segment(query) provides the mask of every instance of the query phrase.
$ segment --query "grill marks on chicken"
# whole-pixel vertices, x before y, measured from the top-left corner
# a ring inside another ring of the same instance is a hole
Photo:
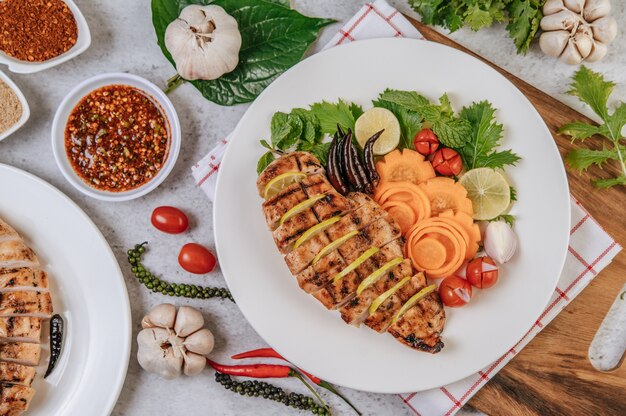
[[[426,286],[426,281],[422,274],[415,274],[410,261],[404,258],[404,242],[399,227],[377,203],[364,194],[354,193],[344,196],[337,193],[327,179],[323,169],[315,157],[305,152],[295,152],[277,159],[258,177],[257,186],[261,195],[266,184],[273,178],[286,172],[303,172],[308,175],[300,181],[287,187],[263,204],[263,212],[276,244],[282,254],[286,254],[285,262],[301,288],[312,295],[328,309],[338,309],[345,322],[358,326],[362,323],[379,332],[389,332],[400,342],[412,348],[433,353],[439,352],[443,346],[440,336],[445,322],[445,313],[437,294],[432,293],[412,307],[392,325],[394,319],[404,303]],[[333,223],[318,231],[295,249],[294,244],[305,232],[321,222],[333,218]],[[357,295],[359,285],[391,261],[399,261]],[[390,295],[370,314],[370,307],[377,298],[395,286],[397,291]],[[295,214],[292,209],[297,206],[301,208]],[[341,239],[341,244],[329,245]],[[371,248],[379,249],[373,255]],[[405,282],[401,287],[397,286],[401,281]]]
[[[0,415],[18,416],[27,410],[36,391],[30,386],[36,374],[35,367],[39,364],[41,349],[41,332],[43,319],[48,319],[53,312],[51,295],[48,289],[48,276],[41,268],[37,257],[33,250],[26,245],[18,233],[0,218]]]

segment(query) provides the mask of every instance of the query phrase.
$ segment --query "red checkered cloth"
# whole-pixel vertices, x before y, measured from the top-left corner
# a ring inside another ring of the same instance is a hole
[[[453,415],[483,386],[502,368],[574,298],[579,294],[600,271],[609,264],[621,248],[584,209],[578,202],[572,199],[571,208],[572,225],[568,253],[562,274],[548,306],[525,336],[503,356],[477,373],[464,379],[440,388],[422,392],[399,395],[405,404],[418,415],[430,416]],[[407,37],[423,39],[422,35],[395,9],[382,0],[378,0],[373,3],[365,5],[339,32],[329,43],[326,48],[361,39],[388,37]],[[221,142],[206,156],[191,169],[198,184],[212,201],[214,195],[217,172],[229,138]]]

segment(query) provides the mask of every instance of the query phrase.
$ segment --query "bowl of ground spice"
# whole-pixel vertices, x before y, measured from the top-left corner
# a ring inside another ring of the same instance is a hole
[[[79,55],[89,47],[91,42],[91,36],[86,20],[76,5],[72,0],[0,0],[0,64],[6,64],[11,71],[17,73],[33,73],[47,69],[67,61]]]
[[[1,141],[19,129],[28,120],[30,113],[28,104],[24,96],[17,86],[7,75],[0,71],[0,141]]]
[[[126,201],[140,197],[155,189],[168,175],[174,167],[181,146],[181,133],[179,121],[175,108],[163,91],[146,79],[128,73],[109,73],[95,76],[80,83],[61,102],[52,123],[52,145],[54,157],[63,175],[76,189],[94,198],[107,201]]]

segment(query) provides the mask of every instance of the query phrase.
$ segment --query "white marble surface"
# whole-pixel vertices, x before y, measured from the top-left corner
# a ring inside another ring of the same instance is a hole
[[[135,335],[142,315],[152,306],[172,299],[149,293],[136,282],[126,266],[125,251],[132,244],[145,240],[152,242],[145,260],[149,267],[173,281],[212,285],[225,285],[219,270],[206,277],[193,277],[182,272],[177,265],[176,256],[180,245],[191,240],[213,247],[212,208],[202,193],[195,188],[189,167],[209,150],[213,144],[232,130],[248,106],[221,107],[204,100],[194,88],[186,84],[170,95],[179,113],[183,132],[182,151],[173,172],[157,190],[141,199],[124,203],[104,203],[81,195],[64,180],[54,162],[50,144],[50,127],[54,112],[65,94],[79,81],[102,72],[125,71],[145,77],[160,85],[175,72],[156,45],[148,0],[119,0],[99,1],[77,0],[92,30],[93,41],[89,50],[75,60],[39,74],[11,76],[24,92],[31,106],[32,117],[24,128],[0,144],[0,162],[20,167],[47,180],[67,194],[82,207],[100,228],[115,252],[125,274],[131,300]],[[141,370],[135,359],[136,347],[134,343],[128,375],[113,415],[190,415],[286,414],[284,407],[267,401],[244,398],[226,391],[214,383],[212,374],[207,373],[195,378],[185,378],[172,382],[163,381]],[[502,26],[476,33],[461,31],[454,34],[453,38],[543,90],[579,108],[575,100],[565,95],[567,82],[575,69],[543,56],[536,46],[527,56],[517,56]],[[177,300],[178,304],[189,304],[201,308],[216,337],[215,359],[222,359],[233,353],[261,346],[263,342],[245,321],[234,304],[227,301],[199,301]],[[192,231],[181,236],[166,236],[155,231],[148,222],[153,207],[166,204],[177,205],[191,215]],[[626,101],[626,41],[622,32],[604,61],[592,67],[618,83],[615,96]],[[295,7],[305,13],[344,21],[357,11],[364,0],[295,0]],[[342,389],[367,414],[411,414],[396,396],[373,395]],[[613,0],[616,18],[626,24],[626,4]],[[339,29],[338,23],[324,30],[320,43],[324,44]],[[326,396],[338,414],[348,414],[345,406],[333,398]],[[412,13],[404,0],[390,1],[404,12]],[[288,382],[289,389],[304,392],[296,383]]]

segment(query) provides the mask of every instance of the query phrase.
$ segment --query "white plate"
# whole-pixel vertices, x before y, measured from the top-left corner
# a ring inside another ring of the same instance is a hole
[[[538,113],[521,93],[499,73],[471,56],[435,43],[403,39],[379,39],[356,42],[315,55],[294,67],[279,78],[254,102],[237,127],[220,169],[215,202],[215,223],[216,243],[222,270],[239,307],[256,331],[273,347],[295,364],[331,382],[361,390],[385,393],[417,391],[438,387],[466,377],[494,361],[509,350],[533,325],[553,292],[564,263],[569,236],[570,215],[568,186],[562,162],[553,139]],[[435,355],[415,351],[402,345],[389,335],[346,325],[336,312],[327,311],[316,299],[300,290],[275,246],[264,220],[255,184],[257,160],[264,151],[257,140],[270,137],[270,120],[274,111],[285,111],[323,100],[335,101],[340,97],[366,106],[385,88],[417,90],[434,100],[447,91],[456,110],[475,101],[489,99],[498,110],[497,118],[505,127],[504,148],[511,148],[523,158],[518,166],[507,171],[518,192],[519,201],[514,204],[520,248],[513,260],[500,269],[500,283],[488,290],[476,290],[471,303],[462,309],[446,309],[448,319],[443,333],[444,349]]]
[[[18,87],[4,72],[0,71],[0,80],[4,81],[15,93],[22,106],[22,114],[19,120],[15,124],[5,131],[0,133],[0,141],[6,138],[12,134],[25,124],[28,119],[30,115],[30,111],[29,106],[25,97],[21,90]]]
[[[37,392],[28,412],[28,416],[108,415],[114,406],[124,381],[129,360],[131,331],[129,302],[122,273],[110,248],[101,233],[82,210],[60,191],[33,175],[0,163],[0,216],[16,229],[36,252],[45,270],[49,273],[55,313],[62,314],[66,324],[63,351],[54,371],[45,381],[42,377],[49,361],[47,329],[46,340],[37,378],[33,385]]]
[[[175,108],[165,93],[158,87],[146,79],[136,75],[125,73],[105,73],[86,79],[74,87],[62,101],[54,116],[51,131],[52,149],[57,164],[63,175],[76,189],[89,196],[101,200],[115,202],[132,200],[147,194],[158,187],[167,177],[173,169],[179,154],[181,143],[181,129],[179,119]],[[168,132],[170,139],[169,154],[160,171],[151,180],[137,188],[122,192],[112,192],[100,190],[92,187],[75,172],[68,159],[65,148],[65,127],[70,114],[81,99],[93,91],[105,85],[126,85],[137,88],[151,98],[157,107],[161,109],[168,123]]]
[[[78,33],[77,40],[73,47],[66,52],[56,57],[46,61],[40,62],[29,62],[16,59],[0,51],[0,64],[6,64],[9,70],[15,73],[22,73],[27,74],[42,71],[53,67],[72,59],[85,51],[91,45],[91,37],[89,28],[85,19],[78,7],[72,0],[63,0],[67,5],[73,14],[77,25]]]

